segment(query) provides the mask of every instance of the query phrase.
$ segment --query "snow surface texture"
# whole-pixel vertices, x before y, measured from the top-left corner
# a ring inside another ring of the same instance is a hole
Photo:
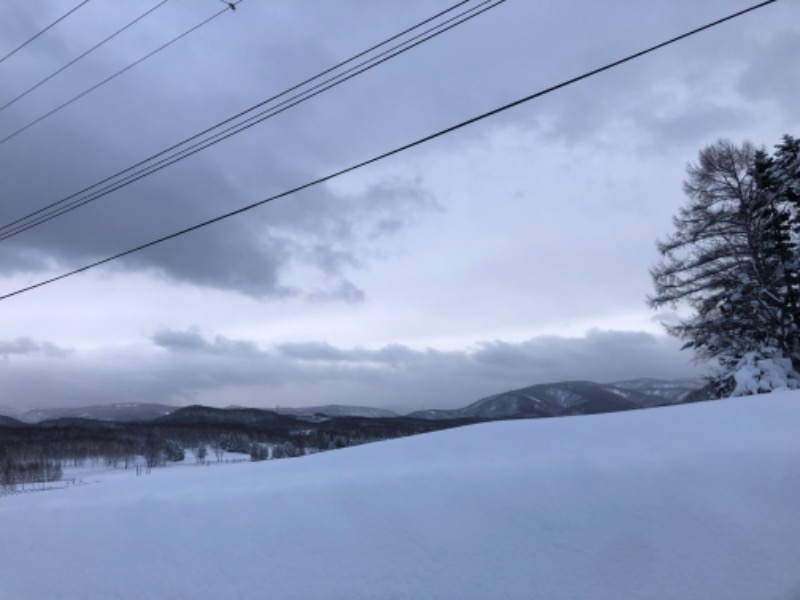
[[[794,600],[800,597],[800,391],[596,416],[490,423],[294,459],[206,468],[161,469],[146,477],[115,477],[102,483],[0,498],[0,596],[3,600],[308,599],[406,598],[595,600],[654,599]]]

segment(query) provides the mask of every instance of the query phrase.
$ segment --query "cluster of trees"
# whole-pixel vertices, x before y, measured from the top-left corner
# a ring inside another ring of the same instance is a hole
[[[689,317],[667,327],[668,332],[683,340],[685,348],[692,348],[699,359],[716,364],[710,391],[717,397],[757,393],[780,387],[800,387],[800,197],[800,140],[787,135],[771,154],[748,143],[737,145],[723,139],[702,150],[697,163],[689,166],[684,188],[688,201],[673,220],[675,232],[657,244],[662,259],[651,271],[655,292],[648,300],[652,308],[687,305],[693,310]]]
[[[168,462],[179,462],[184,460],[185,456],[185,452],[183,446],[175,440],[164,438],[152,433],[148,433],[139,445],[140,453],[143,457],[148,468],[163,466]]]
[[[126,469],[135,465],[150,468],[162,466],[169,462],[184,461],[187,450],[194,455],[198,463],[205,463],[210,452],[219,462],[227,452],[249,455],[251,461],[287,458],[455,426],[463,423],[444,421],[420,421],[402,418],[384,419],[342,418],[310,422],[274,414],[269,411],[255,411],[264,421],[252,418],[254,410],[245,411],[187,408],[172,414],[170,422],[114,423],[84,420],[66,420],[26,426],[0,426],[0,487],[13,488],[23,484],[42,484],[60,480],[63,466],[82,466],[87,463]],[[242,414],[249,419],[242,423]]]
[[[64,466],[81,466],[87,463],[127,468],[134,465],[140,456],[147,467],[160,466],[169,461],[183,460],[183,448],[176,442],[140,429],[98,424],[85,426],[72,424],[60,426],[0,427],[0,486],[6,489],[12,489],[29,484],[46,484],[61,480]]]
[[[61,481],[63,474],[61,461],[49,459],[37,459],[21,461],[16,461],[6,455],[0,462],[0,487],[7,489],[21,486],[38,484],[45,485],[50,482]]]
[[[184,460],[187,450],[191,451],[199,462],[205,462],[210,447],[219,462],[226,451],[250,454],[252,460],[297,456],[305,452],[280,436],[271,457],[269,453],[270,445],[264,443],[264,435],[257,432],[225,431],[220,428],[210,431],[203,429],[196,431],[185,427],[167,428],[142,424],[70,424],[59,426],[0,427],[0,487],[11,489],[28,484],[46,484],[62,479],[63,467],[82,466],[87,463],[125,469],[138,464],[149,469]]]

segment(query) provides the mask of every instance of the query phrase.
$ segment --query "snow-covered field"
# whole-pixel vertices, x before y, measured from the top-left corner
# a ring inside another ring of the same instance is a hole
[[[87,485],[0,498],[0,600],[292,599],[427,598],[482,599],[710,599],[797,600],[800,588],[800,393],[794,392],[692,405],[586,417],[491,423],[294,459],[210,467],[162,468],[145,477],[112,477]]]

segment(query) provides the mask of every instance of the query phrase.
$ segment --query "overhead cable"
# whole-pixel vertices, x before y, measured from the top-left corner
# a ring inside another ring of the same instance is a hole
[[[0,63],[2,63],[46,32],[63,20],[72,14],[87,3],[90,0],[83,0],[82,2],[40,31],[17,47],[1,58],[0,59]]]
[[[53,78],[85,57],[140,21],[160,7],[164,5],[169,0],[162,0],[162,1],[139,16],[86,51],[43,79],[15,97],[0,107],[0,112],[4,110],[29,94]]]
[[[485,0],[474,7],[460,13],[368,59],[266,109],[208,136],[212,132],[318,79],[425,25],[469,1],[465,0],[342,62],[230,118],[95,184],[0,227],[0,242],[96,200],[188,157],[279,114],[391,59],[461,24],[506,1],[502,0]],[[205,136],[205,138],[190,145],[185,145]]]
[[[390,157],[496,115],[634,60],[702,32],[776,2],[778,0],[768,0],[739,11],[627,56],[518,99],[381,154],[318,178],[301,185],[188,227],[70,271],[24,287],[0,296],[0,301],[12,297],[75,275],[211,225],[248,211],[278,199],[289,196],[339,177]]]
[[[232,8],[226,7],[217,12],[174,38],[121,69],[84,91],[59,105],[53,109],[1,139],[0,144],[7,142],[30,128],[65,108],[121,75],[202,27],[220,16]],[[234,5],[239,4],[242,0],[238,2],[232,4]]]

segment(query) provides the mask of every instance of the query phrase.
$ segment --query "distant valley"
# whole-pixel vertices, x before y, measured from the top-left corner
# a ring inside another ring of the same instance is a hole
[[[0,417],[0,491],[14,492],[21,486],[45,486],[61,479],[64,465],[103,464],[115,469],[162,467],[193,458],[201,464],[232,454],[255,461],[295,457],[374,442],[493,421],[598,414],[680,404],[704,399],[702,382],[642,379],[608,384],[577,381],[535,385],[490,396],[459,409],[417,411],[403,416],[380,408],[333,405],[271,410],[242,407],[217,408],[197,405],[180,407],[149,403],[130,403],[59,409],[37,409],[12,417]]]

